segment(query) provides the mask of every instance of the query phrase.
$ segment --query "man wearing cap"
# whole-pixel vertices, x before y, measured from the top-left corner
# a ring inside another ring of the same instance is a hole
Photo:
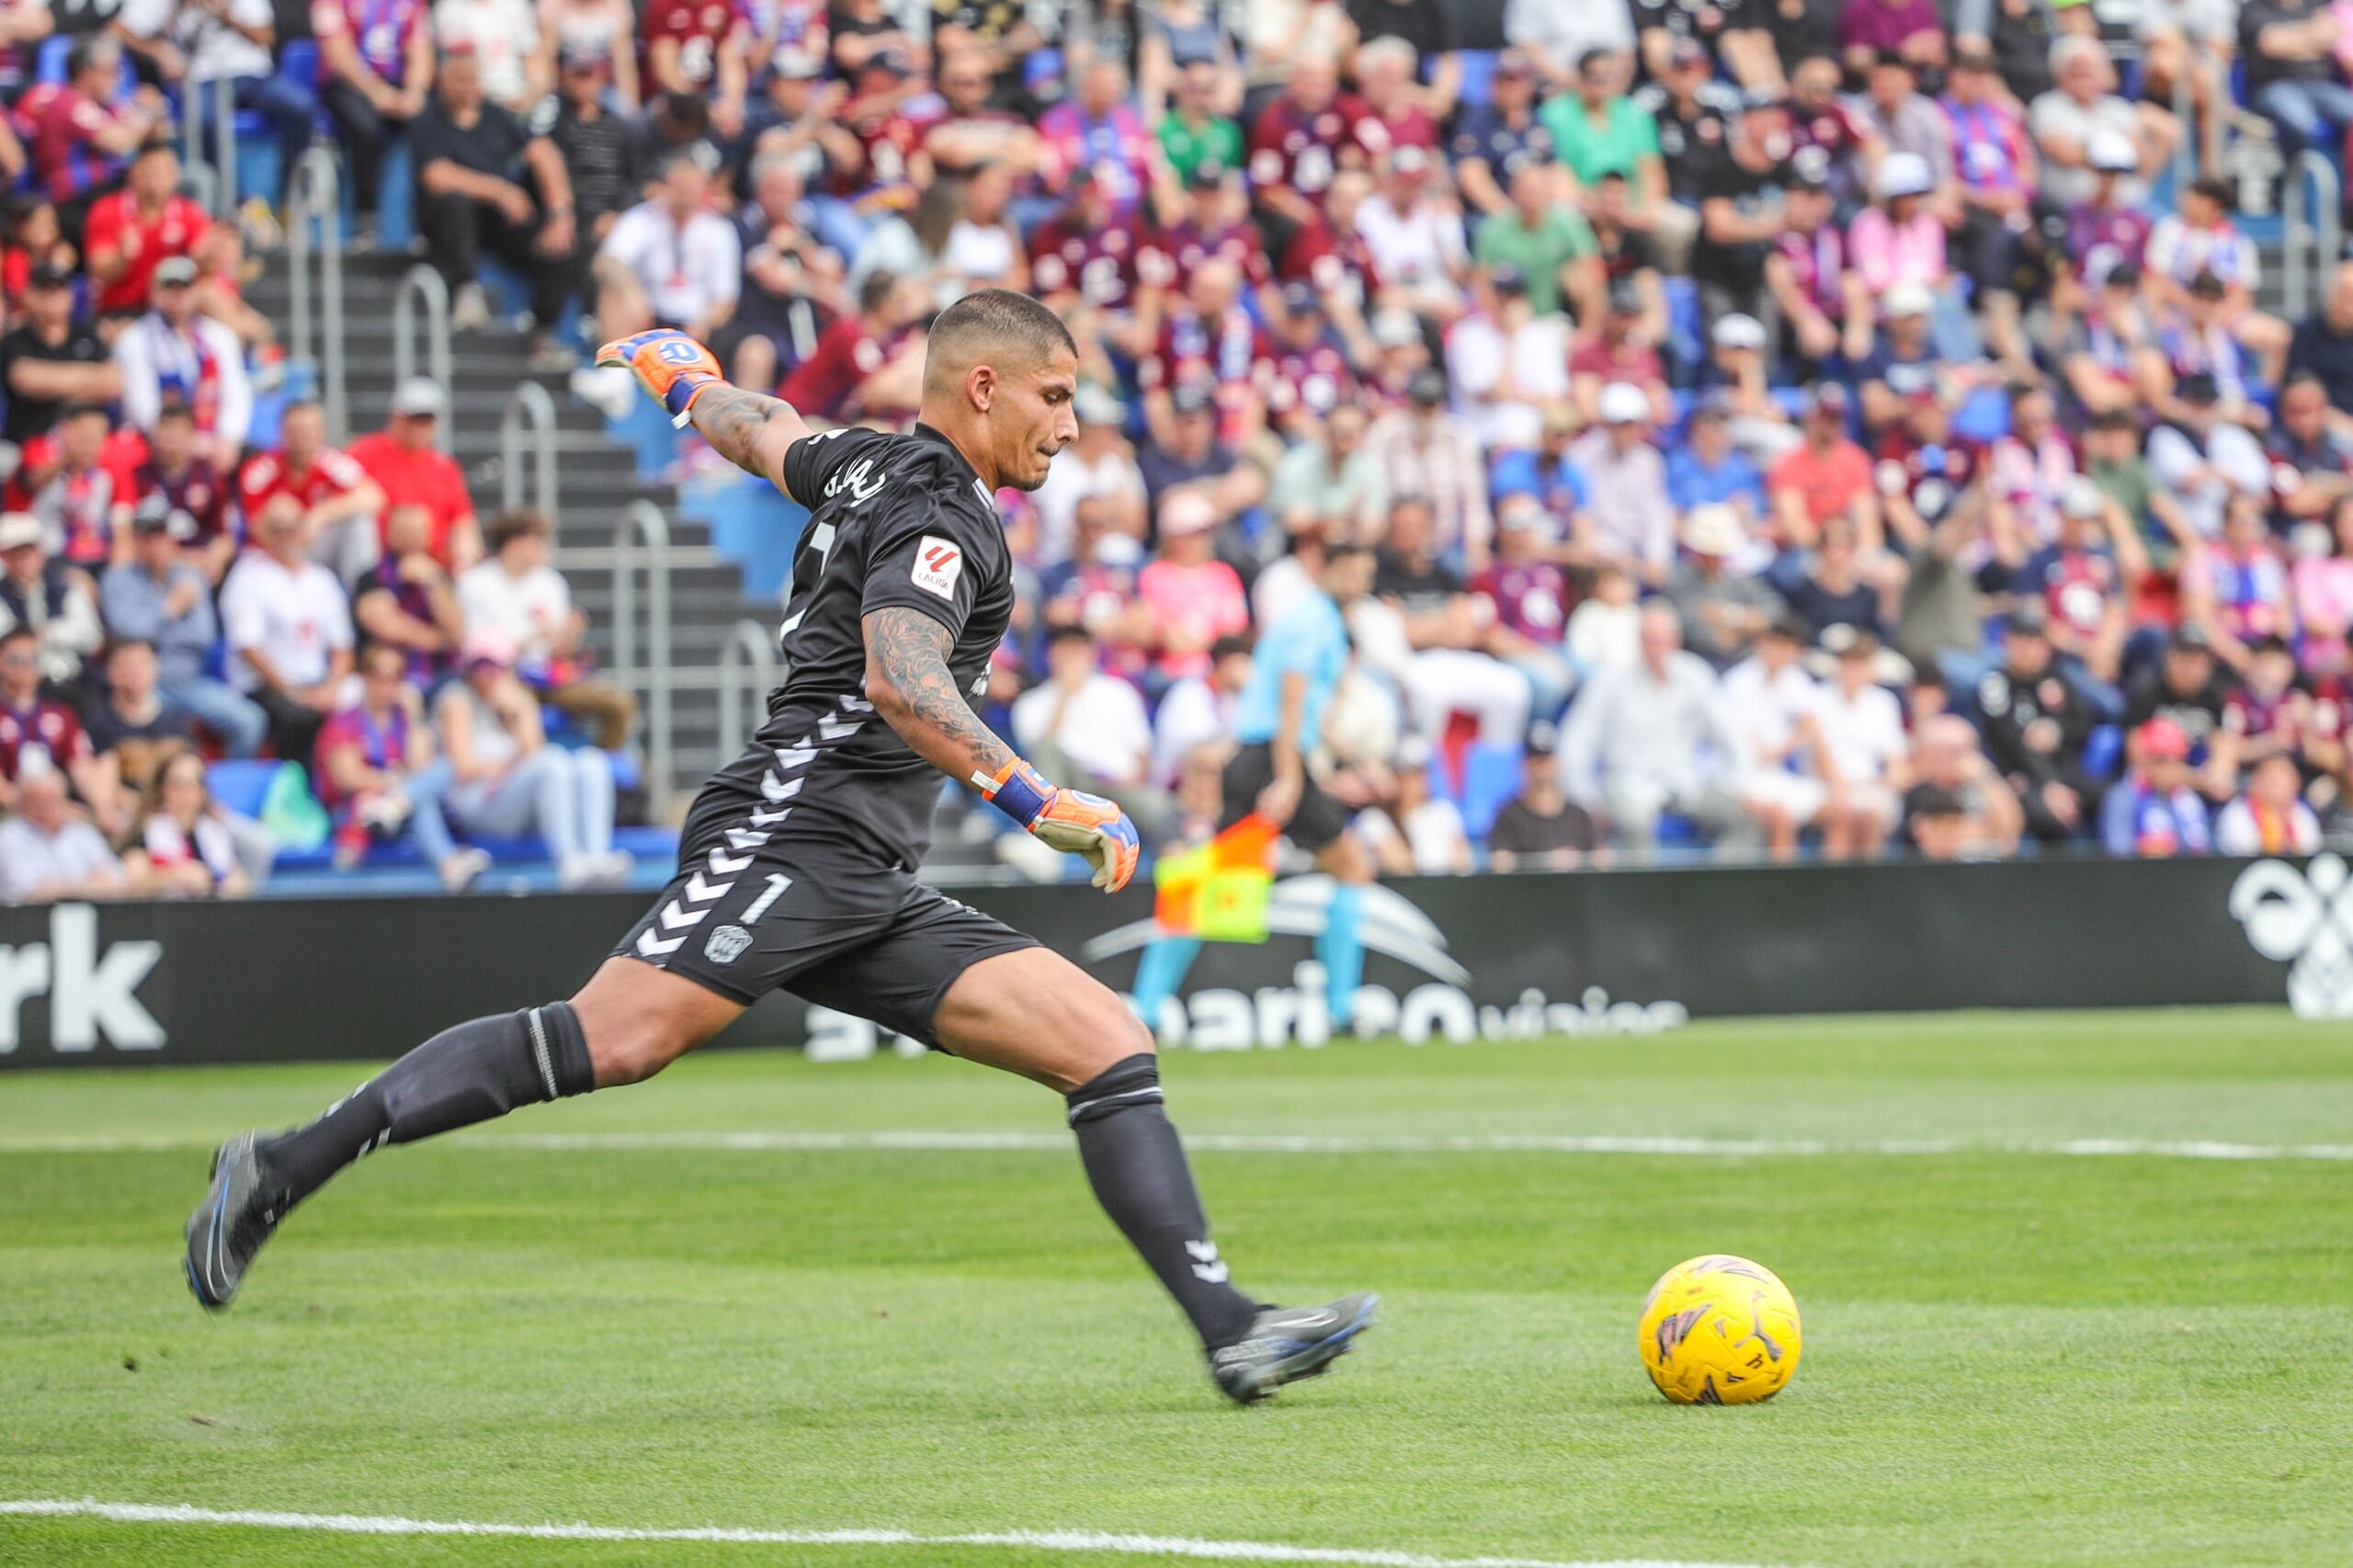
[[[84,243],[87,270],[97,286],[96,307],[104,315],[134,316],[145,311],[152,294],[154,271],[165,258],[190,256],[210,223],[202,207],[178,192],[181,170],[176,146],[167,136],[143,142],[131,161],[124,188],[97,199],[90,209]]]
[[[230,756],[255,756],[267,732],[267,717],[256,704],[206,672],[220,632],[210,585],[202,570],[188,559],[188,547],[196,530],[190,519],[159,493],[145,497],[131,515],[131,559],[107,571],[100,584],[100,607],[110,635],[145,642],[154,649],[158,689],[165,704],[186,711],[219,737]]]
[[[1659,10],[1666,24],[1644,30],[1645,56],[1652,56],[1654,39],[1659,58],[1651,67],[1654,82],[1633,93],[1633,102],[1653,115],[1671,198],[1694,204],[1698,197],[1692,177],[1700,165],[1691,154],[1721,147],[1729,131],[1729,119],[1738,112],[1742,97],[1736,85],[1717,80],[1709,50],[1695,38],[1685,36],[1665,41],[1668,26],[1689,26],[1691,12],[1677,0],[1661,0]]]
[[[2134,727],[2127,740],[2127,774],[2109,792],[2100,812],[2100,838],[2106,852],[2118,857],[2164,858],[2211,853],[2213,848],[2208,806],[2192,784],[2189,738],[2173,720],[2157,716]]]
[[[371,224],[379,205],[383,153],[393,137],[422,110],[430,90],[435,62],[434,40],[426,0],[310,0],[310,28],[319,45],[319,97],[335,126],[352,187],[356,217],[362,225]]]
[[[1931,290],[1920,282],[1905,281],[1885,290],[1877,302],[1884,326],[1868,350],[1854,364],[1851,374],[1859,390],[1863,426],[1870,435],[1884,432],[1919,401],[1942,401],[1947,369],[1932,343],[1931,316],[1936,303]]]
[[[574,229],[585,247],[602,246],[620,216],[638,202],[644,177],[631,120],[606,108],[608,95],[626,106],[634,103],[634,82],[625,91],[614,78],[618,59],[601,39],[575,37],[565,40],[558,54],[557,94],[533,108],[526,125],[552,142],[566,169],[574,208]]]
[[[449,406],[443,388],[427,377],[410,377],[394,389],[387,428],[358,437],[345,453],[381,494],[383,510],[377,515],[379,543],[389,509],[407,506],[424,506],[432,520],[428,550],[449,570],[460,573],[482,557],[482,542],[474,508],[460,465],[436,444]],[[256,521],[249,513],[248,528]]]
[[[1563,788],[1556,749],[1558,738],[1554,725],[1541,722],[1532,725],[1525,746],[1520,791],[1498,811],[1488,835],[1488,866],[1493,871],[1574,869],[1590,858],[1602,864],[1607,857],[1598,827],[1589,812],[1570,799]]]
[[[1540,315],[1562,310],[1564,296],[1578,301],[1580,320],[1597,321],[1603,287],[1593,234],[1585,218],[1570,206],[1553,201],[1554,177],[1546,166],[1529,159],[1508,173],[1509,209],[1487,216],[1479,225],[1472,255],[1489,271],[1508,264],[1525,280],[1530,307]]]
[[[2085,767],[2085,748],[2100,716],[2086,694],[2055,661],[2045,608],[2039,598],[2019,602],[2005,622],[2001,663],[1980,677],[1973,695],[1988,752],[2025,810],[2029,830],[2042,842],[2061,842],[2089,827],[2102,787]]]
[[[2130,137],[2104,129],[2092,133],[2084,154],[2092,183],[2086,196],[2066,207],[2069,250],[2076,261],[2078,278],[2088,287],[2096,288],[2120,265],[2141,269],[2154,225],[2143,197],[2133,197],[2139,153]]]
[[[1341,403],[1358,401],[1358,386],[1353,366],[1313,285],[1296,280],[1285,286],[1272,335],[1265,391],[1271,423],[1290,438],[1297,438]]]
[[[0,417],[0,437],[21,446],[52,428],[69,403],[108,403],[121,394],[121,372],[97,334],[74,317],[74,278],[71,271],[44,261],[31,267],[24,296],[23,320],[0,339],[0,382],[6,390],[5,417]]]
[[[1496,216],[1513,205],[1505,187],[1521,164],[1551,165],[1556,157],[1551,131],[1537,116],[1537,70],[1526,51],[1513,48],[1498,53],[1487,104],[1464,104],[1459,114],[1455,132],[1449,144],[1456,186],[1467,204],[1479,215]]]
[[[434,96],[411,124],[409,134],[417,181],[417,227],[428,244],[430,259],[450,291],[452,328],[464,332],[488,324],[491,307],[475,275],[484,250],[530,278],[532,312],[540,334],[551,332],[575,284],[576,256],[582,250],[568,174],[557,146],[485,93],[483,62],[471,51],[445,52],[438,67]]]
[[[1589,564],[1613,562],[1631,572],[1651,587],[1663,585],[1675,559],[1675,515],[1666,493],[1665,461],[1652,437],[1652,398],[1640,388],[1620,381],[1602,386],[1597,397],[1597,424],[1571,445],[1568,456],[1583,474],[1587,499],[1577,514],[1573,542]]]
[[[79,683],[87,662],[106,635],[85,575],[45,548],[43,522],[27,512],[0,513],[0,631],[22,627],[35,632],[40,677],[67,688]]]
[[[1745,656],[1753,642],[1783,608],[1782,598],[1756,576],[1737,568],[1734,561],[1747,546],[1747,534],[1739,514],[1728,504],[1708,503],[1692,507],[1684,517],[1679,536],[1684,552],[1665,585],[1665,597],[1677,608],[1685,631],[1685,646],[1721,670]]]
[[[117,335],[112,353],[121,376],[121,403],[126,424],[144,433],[153,431],[165,399],[176,399],[188,405],[203,451],[222,472],[234,471],[252,420],[253,395],[242,346],[231,327],[199,312],[194,288],[198,268],[190,256],[172,256],[162,261],[153,271],[151,311]]]
[[[2133,171],[2123,171],[2122,202],[2131,206],[2144,203],[2148,189],[2136,170],[2160,167],[2169,154],[2177,128],[2170,112],[2151,104],[2133,105],[2115,94],[2115,73],[2105,45],[2097,38],[2074,33],[2053,42],[2050,54],[2055,86],[2031,102],[2027,124],[2040,154],[2040,193],[2063,206],[2089,199],[2097,178],[2089,160],[2095,136],[2105,131],[2123,138],[2134,155]]]
[[[1793,164],[1780,153],[1790,136],[1789,107],[1778,89],[1751,89],[1745,111],[1733,119],[1722,148],[1695,153],[1700,166],[1691,176],[1701,216],[1690,256],[1690,272],[1701,293],[1704,312],[1711,319],[1730,312],[1758,313],[1764,294],[1766,259],[1784,226],[1784,187],[1802,175],[1821,175],[1819,153],[1808,165]]]

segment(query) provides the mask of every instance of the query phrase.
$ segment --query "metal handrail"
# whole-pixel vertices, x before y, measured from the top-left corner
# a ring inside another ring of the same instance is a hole
[[[666,816],[673,790],[673,760],[670,603],[670,531],[665,515],[653,502],[639,499],[622,510],[616,532],[613,598],[616,676],[627,685],[639,682],[636,576],[641,540],[644,551],[648,589],[647,629],[651,645],[642,677],[647,716],[649,791],[655,814]]]
[[[552,398],[543,384],[528,380],[517,384],[502,412],[500,430],[502,507],[510,511],[525,506],[524,446],[527,429],[532,443],[529,506],[553,525],[559,517],[559,474],[556,444],[557,412]]]
[[[733,624],[722,649],[718,669],[719,735],[721,756],[727,758],[741,751],[749,734],[757,732],[766,691],[774,687],[778,680],[775,637],[769,626],[746,617]],[[753,718],[747,724],[742,714],[749,679]]]
[[[2325,154],[2309,148],[2299,153],[2290,170],[2282,202],[2283,234],[2282,290],[2285,312],[2290,321],[2300,321],[2306,312],[2310,301],[2311,274],[2323,256],[2330,267],[2343,256],[2340,179]],[[2317,197],[2316,222],[2307,212],[2313,203],[2307,196],[2306,182],[2309,177]],[[2308,258],[2305,247],[2310,241],[2315,253]]]
[[[216,78],[207,83],[185,82],[182,91],[181,121],[184,141],[183,164],[189,170],[207,169],[207,210],[222,218],[233,214],[236,194],[233,82],[227,78]],[[214,158],[204,157],[205,104],[209,86],[214,129]]]
[[[295,359],[311,361],[320,368],[320,394],[331,442],[339,447],[349,440],[339,178],[335,156],[326,148],[314,147],[298,163],[288,187],[289,223],[287,237],[290,274],[291,354]],[[313,299],[309,263],[315,223],[319,256],[318,348],[313,353]]]
[[[2211,61],[2193,48],[2184,69],[2177,74],[2174,84],[2172,111],[2176,119],[2177,132],[2174,153],[2175,200],[2196,179],[2202,156],[2202,146],[2190,84],[2192,73],[2213,68]],[[2218,114],[2222,105],[2210,97],[2210,108]]]
[[[448,288],[438,271],[426,263],[413,267],[398,284],[392,305],[395,387],[417,373],[415,342],[416,302],[421,299],[426,314],[426,356],[430,376],[447,394],[453,394],[454,375]],[[453,418],[439,420],[436,444],[446,453],[452,448]]]

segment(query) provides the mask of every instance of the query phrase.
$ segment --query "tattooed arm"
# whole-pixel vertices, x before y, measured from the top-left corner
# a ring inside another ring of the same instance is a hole
[[[953,638],[949,627],[922,610],[906,608],[882,608],[864,615],[862,625],[868,661],[863,694],[913,750],[942,772],[961,782],[979,775],[994,778],[1017,759],[1012,750],[980,721],[947,666]]]
[[[718,383],[704,390],[691,404],[690,423],[713,449],[734,464],[783,488],[783,464],[787,449],[813,431],[794,407],[779,399]]]

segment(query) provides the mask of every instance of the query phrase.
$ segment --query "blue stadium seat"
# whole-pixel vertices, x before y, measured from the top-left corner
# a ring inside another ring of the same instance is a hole
[[[1487,836],[1501,808],[1518,794],[1522,775],[1523,747],[1518,742],[1494,742],[1480,740],[1465,753],[1463,787],[1460,805],[1471,837],[1483,840]]]
[[[1681,366],[1697,367],[1706,357],[1702,307],[1696,283],[1688,277],[1665,277],[1661,281],[1668,315],[1668,348],[1671,357]]]
[[[258,816],[270,782],[283,765],[275,759],[226,759],[210,764],[206,772],[207,785],[212,796],[227,810],[248,818]]]
[[[2096,727],[2087,737],[2084,758],[2085,768],[2093,778],[2104,780],[2113,779],[2119,771],[2122,752],[2122,732],[2120,726],[2108,724]]]
[[[1458,102],[1464,105],[1488,105],[1492,97],[1492,86],[1500,51],[1460,50],[1450,51],[1461,70]],[[1426,78],[1435,69],[1434,60],[1427,62]]]
[[[2008,433],[2010,426],[2009,398],[2006,389],[1999,386],[1980,386],[1972,391],[1953,415],[1951,428],[1955,437],[1987,444]]]

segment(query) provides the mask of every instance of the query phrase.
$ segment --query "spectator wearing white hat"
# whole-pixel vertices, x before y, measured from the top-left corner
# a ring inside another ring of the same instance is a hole
[[[1665,595],[1678,611],[1685,631],[1686,646],[1721,670],[1745,656],[1758,635],[1782,609],[1781,597],[1757,577],[1735,569],[1734,562],[1749,541],[1740,513],[1728,504],[1710,503],[1692,507],[1685,516],[1679,533],[1684,553],[1665,585]]]
[[[149,312],[124,328],[114,340],[113,358],[121,376],[124,423],[142,431],[153,431],[166,398],[188,404],[204,451],[221,473],[234,472],[252,421],[253,395],[242,346],[232,328],[198,311],[196,288],[198,267],[190,256],[171,256],[154,268]]]
[[[1656,852],[1661,817],[1671,812],[1720,836],[1724,848],[1753,845],[1756,832],[1733,796],[1738,740],[1724,721],[1716,676],[1704,660],[1682,649],[1679,620],[1671,606],[1656,601],[1641,610],[1639,657],[1631,666],[1607,671],[1591,680],[1569,710],[1562,744],[1563,766],[1570,795],[1604,815],[1615,843],[1638,858]]]
[[[437,443],[449,406],[446,390],[429,377],[412,376],[394,388],[386,428],[355,439],[345,453],[381,491],[385,512],[378,517],[380,534],[391,507],[422,506],[431,516],[430,553],[453,572],[460,572],[481,558],[483,546],[479,526],[462,470]]]
[[[1586,503],[1577,513],[1574,547],[1586,562],[1616,562],[1653,586],[1663,584],[1675,560],[1675,515],[1667,496],[1665,460],[1651,437],[1652,402],[1641,388],[1623,381],[1604,386],[1597,402],[1601,424],[1578,438],[1569,449],[1570,459],[1586,481]]]
[[[0,634],[20,627],[29,629],[37,639],[37,655],[43,678],[64,687],[80,681],[87,660],[97,652],[106,635],[85,575],[49,551],[41,521],[28,512],[0,513]]]
[[[2124,267],[2137,279],[2154,228],[2144,191],[2135,191],[2140,182],[2133,176],[2138,151],[2128,137],[2105,130],[2092,135],[2085,154],[2092,184],[2085,197],[2066,207],[2067,247],[2074,258],[2078,278],[2089,289],[2097,289],[2112,272]]]
[[[1932,319],[1937,299],[1926,285],[1906,281],[1888,290],[1880,302],[1882,328],[1866,354],[1852,363],[1852,378],[1859,390],[1864,430],[1876,436],[1900,421],[1918,399],[1942,401],[1947,366],[1932,341]]]
[[[1859,360],[1868,355],[1885,296],[1901,286],[1915,285],[1937,293],[1949,284],[1945,226],[1929,199],[1937,186],[1930,162],[1915,153],[1891,153],[1881,160],[1874,182],[1875,203],[1859,211],[1847,227],[1847,309],[1843,346],[1849,360]],[[1966,351],[1956,351],[1952,358],[1970,357]]]
[[[1702,408],[1711,408],[1722,417],[1731,444],[1754,463],[1767,464],[1799,440],[1797,430],[1771,387],[1768,332],[1759,320],[1744,312],[1731,312],[1718,317],[1710,330],[1709,357],[1699,371]],[[1833,348],[1836,345],[1836,329],[1831,327]]]
[[[2103,130],[2127,137],[2138,154],[2138,169],[2155,170],[2169,156],[2179,130],[2169,111],[2149,103],[2133,105],[2115,93],[2116,74],[2105,44],[2096,37],[2070,33],[2054,40],[2049,54],[2054,86],[2032,100],[2027,124],[2041,161],[2040,194],[2063,205],[2086,199],[2094,182],[2087,154],[2092,137]],[[2146,184],[2135,176],[2124,199],[2136,204],[2146,199]]]

